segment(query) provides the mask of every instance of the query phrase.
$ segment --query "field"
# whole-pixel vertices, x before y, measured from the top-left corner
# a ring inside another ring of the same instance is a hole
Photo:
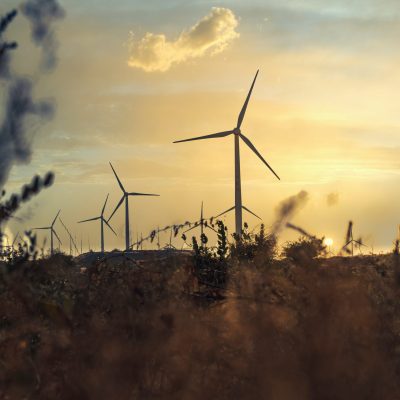
[[[400,293],[398,256],[392,254],[375,256],[316,258],[307,263],[281,258],[263,263],[261,259],[228,261],[224,282],[215,285],[199,278],[195,257],[189,254],[172,253],[167,256],[139,263],[123,257],[116,260],[104,258],[88,265],[70,257],[58,255],[42,260],[1,266],[0,289],[0,399],[275,399],[279,400],[340,399],[400,399]]]

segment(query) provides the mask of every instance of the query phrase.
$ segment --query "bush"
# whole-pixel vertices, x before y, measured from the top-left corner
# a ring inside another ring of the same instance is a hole
[[[283,249],[282,254],[287,258],[298,264],[303,266],[313,264],[314,260],[324,254],[325,250],[322,240],[315,238],[302,237],[296,241],[286,243]]]
[[[271,264],[277,253],[277,243],[275,235],[271,234],[266,234],[264,224],[261,225],[259,233],[255,234],[248,231],[248,226],[245,222],[241,240],[235,240],[235,243],[231,245],[230,254],[232,259],[236,259],[240,262],[249,262],[254,265],[260,267],[264,267]]]
[[[223,289],[226,287],[228,275],[227,265],[228,247],[226,232],[226,228],[222,221],[217,221],[217,226],[218,244],[216,248],[211,248],[207,247],[208,240],[207,236],[203,234],[201,237],[201,244],[200,247],[195,237],[192,238],[192,242],[194,253],[194,273],[200,287],[205,286],[215,293],[215,289]]]

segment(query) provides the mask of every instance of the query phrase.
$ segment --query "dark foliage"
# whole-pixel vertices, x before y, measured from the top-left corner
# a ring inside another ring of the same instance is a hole
[[[400,397],[400,358],[396,350],[400,344],[398,329],[400,311],[399,294],[393,283],[393,266],[390,257],[354,259],[350,269],[347,259],[318,259],[316,268],[299,268],[295,264],[286,272],[283,259],[270,268],[261,270],[245,265],[239,270],[229,269],[229,279],[223,296],[199,303],[200,293],[189,285],[193,275],[193,258],[175,257],[142,265],[129,261],[102,260],[84,267],[69,257],[56,255],[44,260],[22,263],[16,268],[0,267],[0,398],[12,400],[28,398],[33,400],[112,399],[262,399],[267,398],[291,400],[325,399],[332,400],[396,399]]]
[[[38,195],[43,189],[48,188],[54,183],[54,175],[52,172],[48,172],[43,178],[37,175],[32,179],[31,183],[23,186],[20,194],[12,194],[8,200],[2,200],[5,196],[5,191],[3,190],[0,200],[0,244],[3,240],[3,234],[1,229],[2,225],[12,218],[22,205],[30,200],[34,196]],[[7,261],[11,265],[16,265],[29,259],[35,259],[38,254],[36,247],[36,236],[30,231],[25,231],[26,240],[18,244],[16,249],[12,247],[7,247],[0,248],[0,259]]]
[[[198,244],[196,237],[192,237],[192,242],[194,254],[194,275],[196,276],[199,286],[211,295],[222,296],[218,289],[225,289],[228,281],[228,269],[227,256],[228,250],[225,227],[222,221],[217,221],[218,231],[218,244],[217,248],[211,248],[207,247],[208,238],[204,233],[201,237],[201,245]]]
[[[314,265],[315,259],[325,254],[326,250],[322,240],[316,238],[310,237],[302,237],[296,241],[286,243],[283,248],[282,253],[284,256],[298,264],[303,266]]]
[[[231,258],[238,260],[240,262],[249,263],[258,267],[265,267],[271,264],[277,252],[277,243],[275,235],[271,234],[266,234],[264,224],[261,225],[259,233],[255,234],[248,231],[248,226],[245,222],[241,240],[235,240],[230,249]]]

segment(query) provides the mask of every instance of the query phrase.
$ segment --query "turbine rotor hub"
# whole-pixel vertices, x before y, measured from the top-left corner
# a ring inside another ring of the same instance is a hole
[[[233,129],[233,133],[236,135],[240,135],[241,131],[239,127],[238,129],[237,127]]]

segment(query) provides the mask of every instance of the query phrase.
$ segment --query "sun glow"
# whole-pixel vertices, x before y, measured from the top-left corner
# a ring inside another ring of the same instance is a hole
[[[329,247],[331,247],[333,244],[333,239],[331,238],[325,238],[324,240],[324,244]]]

